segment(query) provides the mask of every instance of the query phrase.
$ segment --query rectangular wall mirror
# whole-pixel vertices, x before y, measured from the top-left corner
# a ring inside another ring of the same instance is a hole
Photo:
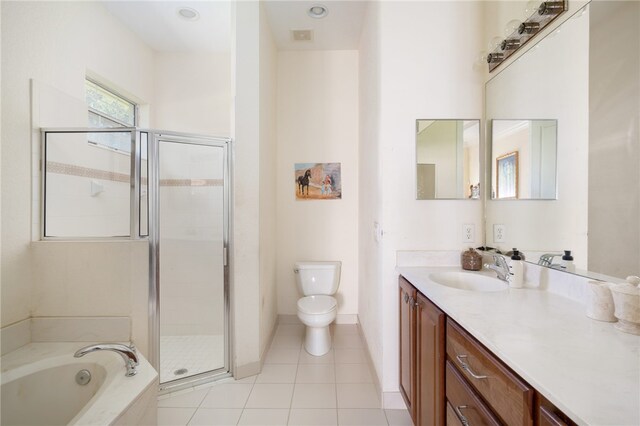
[[[488,124],[487,140],[493,140],[494,146],[486,152],[486,182],[493,182],[485,206],[486,244],[504,252],[516,247],[526,254],[526,260],[561,270],[561,257],[564,250],[571,250],[577,273],[600,278],[637,275],[640,270],[640,174],[640,138],[637,124],[640,113],[640,86],[637,79],[640,74],[640,3],[629,1],[596,2],[592,1],[540,40],[515,61],[500,70],[486,85],[486,116]],[[542,152],[525,154],[523,148],[505,142],[505,135],[527,127],[531,130],[521,139],[540,141]],[[512,186],[517,176],[508,174],[518,158],[518,191]],[[517,202],[500,202],[505,198],[528,198]],[[496,165],[504,165],[502,175],[496,174]],[[552,167],[557,168],[557,175],[551,172]],[[500,182],[499,176],[508,179]]]
[[[432,120],[422,119],[416,121],[416,199],[421,200],[446,199],[479,199],[480,189],[479,151],[480,125],[479,120]]]
[[[491,199],[556,199],[557,153],[557,120],[501,120],[493,119],[491,125],[491,132],[490,145],[492,154],[490,164],[492,168],[491,177]]]

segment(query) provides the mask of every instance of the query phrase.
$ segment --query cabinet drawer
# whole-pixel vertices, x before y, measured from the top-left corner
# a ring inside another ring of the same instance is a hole
[[[536,419],[537,417],[536,426],[576,426],[576,424],[568,417],[541,395],[537,393],[536,400]]]
[[[449,402],[447,402],[446,407],[446,426],[464,426],[455,412],[453,408]]]
[[[448,404],[447,421],[447,425],[456,425],[460,424],[477,426],[480,425],[500,425],[499,420],[493,415],[489,409],[476,394],[474,390],[467,384],[462,376],[448,360],[446,363],[446,396]]]
[[[506,367],[501,362],[454,322],[448,319],[447,324],[447,356],[469,382],[492,408],[505,424],[516,426],[521,425],[529,426],[533,424],[533,390]]]

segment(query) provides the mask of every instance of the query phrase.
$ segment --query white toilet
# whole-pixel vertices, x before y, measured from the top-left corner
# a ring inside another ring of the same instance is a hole
[[[331,339],[329,329],[329,325],[335,320],[337,312],[337,302],[333,296],[339,287],[340,278],[341,262],[337,261],[327,262],[295,262],[294,270],[298,287],[303,297],[297,301],[297,311],[298,317],[306,327],[304,347],[309,354],[319,356],[326,354],[331,349]]]

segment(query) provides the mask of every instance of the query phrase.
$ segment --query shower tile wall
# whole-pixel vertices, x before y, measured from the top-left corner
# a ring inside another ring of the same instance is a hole
[[[223,238],[223,201],[222,169],[216,170],[221,161],[212,147],[187,146],[180,144],[163,144],[160,149],[160,327],[160,340],[161,382],[224,367],[224,271],[222,262]]]
[[[49,133],[47,137],[46,170],[46,227],[48,236],[81,237],[96,237],[125,236],[129,234],[130,170],[130,154],[98,146],[88,141],[96,139],[97,133],[59,134]],[[131,138],[129,133],[116,133],[121,137]]]

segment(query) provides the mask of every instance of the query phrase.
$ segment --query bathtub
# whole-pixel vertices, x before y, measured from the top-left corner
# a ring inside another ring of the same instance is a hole
[[[74,358],[73,354],[84,343],[30,343],[2,357],[0,421],[3,426],[18,425],[83,425],[156,424],[157,373],[141,355],[137,376],[125,377],[125,367],[121,356],[115,353],[104,351],[91,353],[81,358]],[[76,384],[76,374],[81,370],[88,370],[92,376],[88,384],[82,385]]]

